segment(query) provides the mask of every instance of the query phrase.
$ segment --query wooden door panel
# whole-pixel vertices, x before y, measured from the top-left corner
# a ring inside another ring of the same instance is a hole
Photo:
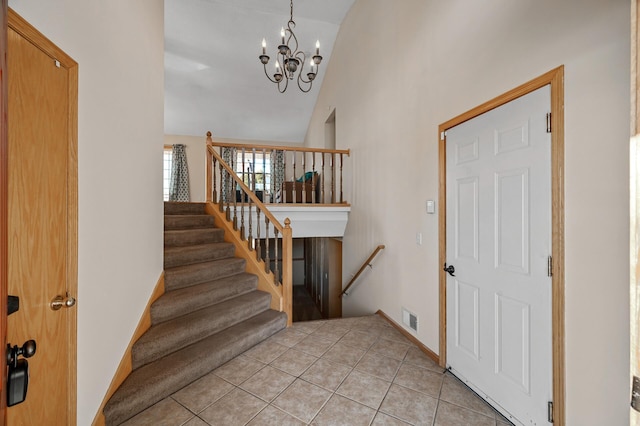
[[[447,262],[455,265],[455,276],[447,276],[447,323],[454,325],[454,332],[447,342],[447,362],[454,372],[494,403],[497,408],[526,424],[546,421],[547,402],[551,400],[552,357],[551,308],[551,280],[547,275],[546,261],[551,252],[551,155],[550,136],[546,131],[546,114],[550,108],[550,88],[546,86],[447,130],[446,138],[447,202]]]
[[[8,198],[9,202],[9,293],[20,297],[20,310],[7,318],[7,340],[12,344],[22,345],[26,340],[36,339],[37,353],[29,360],[30,376],[28,393],[25,402],[7,409],[7,420],[10,425],[36,425],[50,420],[54,424],[72,424],[70,401],[73,401],[70,379],[71,358],[75,359],[75,338],[68,327],[76,313],[66,309],[55,311],[50,308],[50,301],[57,295],[65,295],[68,289],[69,241],[68,231],[70,111],[69,102],[70,84],[69,72],[41,48],[10,28],[8,32],[9,152],[8,166],[9,176]]]
[[[8,91],[6,73],[7,24],[8,4],[7,0],[0,0],[0,20],[1,24],[0,37],[0,342],[4,344],[6,340],[7,303],[8,257],[8,174],[7,166],[8,162],[7,125],[7,107]],[[6,383],[7,369],[3,368],[0,377],[0,426],[4,426],[6,418]]]

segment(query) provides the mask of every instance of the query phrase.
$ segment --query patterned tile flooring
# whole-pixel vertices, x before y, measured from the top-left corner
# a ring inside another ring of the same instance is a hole
[[[282,331],[126,422],[126,426],[143,425],[190,426],[223,425],[365,425],[506,426],[511,424],[449,373],[444,371],[380,316],[372,316],[293,323],[292,327]]]

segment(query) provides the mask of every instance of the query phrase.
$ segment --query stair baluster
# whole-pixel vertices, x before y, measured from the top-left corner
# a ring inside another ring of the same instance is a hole
[[[279,269],[278,246],[278,233],[279,235],[278,229],[274,227],[274,252],[275,250],[274,257],[274,284],[279,285],[281,280],[280,278]]]
[[[322,166],[321,185],[321,203],[325,203],[325,152],[321,153]]]
[[[239,194],[241,202],[240,217],[241,215],[240,235],[242,240],[246,239],[245,229],[244,208],[243,208],[245,200],[245,195],[242,190],[237,190],[238,195]],[[242,164],[242,181],[246,184],[245,176],[246,178],[245,165],[245,148],[243,147],[241,152]],[[236,194],[236,200],[238,197]]]
[[[270,267],[269,248],[270,244],[269,233],[269,220],[267,216],[265,214],[265,226],[266,232],[265,241],[265,272],[270,272]]]
[[[340,153],[340,203],[342,203],[344,202],[343,193],[343,155],[344,154]]]
[[[312,203],[316,203],[317,191],[316,184],[317,184],[316,163],[316,157],[315,153],[312,153],[312,170],[313,174],[312,183]]]

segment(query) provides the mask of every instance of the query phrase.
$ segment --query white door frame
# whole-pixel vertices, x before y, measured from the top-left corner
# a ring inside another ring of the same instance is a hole
[[[518,87],[495,98],[440,125],[438,130],[439,150],[439,251],[440,267],[446,262],[446,141],[443,134],[449,129],[547,85],[551,86],[551,179],[552,213],[552,324],[553,374],[553,414],[554,424],[564,426],[565,422],[565,403],[564,296],[564,66],[560,66]],[[446,273],[441,268],[439,274],[439,310],[440,324],[439,363],[441,367],[446,368],[447,327],[446,318]]]

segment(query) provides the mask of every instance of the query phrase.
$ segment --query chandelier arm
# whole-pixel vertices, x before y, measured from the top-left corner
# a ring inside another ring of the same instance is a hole
[[[265,74],[270,81],[274,83],[276,83],[278,82],[270,77],[266,69],[266,64],[265,64],[263,65]]]
[[[307,82],[307,81],[302,80],[301,75],[303,74],[299,74],[297,81],[297,84],[300,90],[304,93],[308,93],[312,88],[312,81]],[[305,91],[300,82],[302,81],[306,84],[308,84],[308,87]]]
[[[294,56],[297,54],[299,45],[298,46],[298,41],[293,29],[296,25],[292,18],[291,19],[287,25],[287,30],[284,30],[289,33],[289,35],[286,41],[287,46],[289,46],[290,50],[290,56]],[[291,40],[292,38],[295,44],[295,47],[294,47],[290,45]]]
[[[283,93],[287,90],[289,78],[282,78],[284,79],[277,83],[278,89],[279,93]],[[284,82],[284,88],[281,89],[281,84],[283,80]]]
[[[307,60],[305,53],[301,51],[298,52],[297,51],[295,57],[301,62],[301,66],[299,72],[298,79],[300,80],[301,79],[304,83],[308,83],[307,84],[311,82],[311,80],[305,80],[303,76],[305,74],[304,71],[306,65],[307,67],[306,58]]]

